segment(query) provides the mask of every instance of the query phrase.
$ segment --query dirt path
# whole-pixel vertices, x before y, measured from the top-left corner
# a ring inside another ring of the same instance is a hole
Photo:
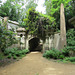
[[[75,75],[75,65],[73,64],[64,64],[51,61],[48,60],[42,57],[42,54],[38,52],[34,52],[33,54],[33,52],[29,54],[25,57],[19,61],[16,62],[6,66],[5,67],[1,67],[0,70],[0,75]]]

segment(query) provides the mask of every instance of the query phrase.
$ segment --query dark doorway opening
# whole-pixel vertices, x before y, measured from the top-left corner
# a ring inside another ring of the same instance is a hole
[[[42,46],[40,44],[40,39],[38,38],[34,38],[30,40],[29,41],[29,48],[30,52],[33,51],[41,51],[42,50]]]

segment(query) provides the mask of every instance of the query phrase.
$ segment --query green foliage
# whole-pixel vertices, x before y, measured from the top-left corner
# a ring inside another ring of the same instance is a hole
[[[6,57],[10,59],[12,56],[11,54],[10,54]]]
[[[66,57],[64,60],[66,61],[75,62],[75,57]]]
[[[6,48],[17,42],[15,37],[13,36],[15,36],[14,32],[13,32],[9,30],[7,30],[5,26],[1,26],[1,23],[0,26],[0,50],[3,50],[4,52],[5,48]],[[3,25],[3,24],[2,23],[2,25]]]
[[[45,4],[44,4],[46,7],[46,14],[50,16],[53,16],[55,18],[56,24],[56,28],[57,30],[60,29],[60,6],[62,2],[64,5],[64,10],[65,8],[64,14],[65,12],[66,21],[67,29],[74,27],[73,26],[69,24],[68,25],[68,20],[74,16],[75,16],[74,13],[75,15],[75,1],[73,0],[45,0]]]
[[[46,57],[48,59],[52,58],[55,59],[61,59],[59,61],[66,62],[70,61],[68,62],[75,62],[75,57],[69,57],[69,51],[70,51],[68,47],[67,47],[62,50],[61,51],[61,52],[53,48],[54,49],[48,50],[43,54],[43,57]]]
[[[67,32],[67,47],[61,50],[62,52],[65,56],[69,56],[69,52],[71,51],[75,51],[75,30],[73,29],[69,29]]]
[[[75,62],[75,57],[69,57],[69,53],[70,51],[75,51],[75,30],[74,29],[70,29],[67,31],[67,47],[65,47],[64,49],[61,50],[61,52],[58,51],[56,50],[50,50],[45,52],[43,56],[47,58],[55,58],[56,57],[57,59],[62,59],[65,58],[64,60],[61,61],[70,61],[70,62]],[[65,57],[66,57],[66,58]],[[67,58],[68,57],[68,58]]]
[[[75,51],[75,30],[73,29],[69,29],[67,32],[67,47],[62,50],[65,55],[69,55],[69,51]]]
[[[55,27],[55,25],[54,20],[56,20],[52,17],[45,15],[44,15],[40,13],[36,12],[34,8],[29,8],[28,13],[27,11],[26,18],[23,20],[25,24],[24,28],[25,26],[26,31],[30,33],[31,34],[39,36],[40,38],[44,38],[46,35],[46,33],[52,29],[52,31]]]
[[[13,0],[7,0],[6,2],[1,5],[0,10],[0,16],[4,17],[7,16],[8,16],[10,20],[17,21],[21,18],[21,13],[22,9],[20,8],[24,5],[23,1],[25,0],[15,0],[17,1]]]
[[[35,0],[6,0],[6,2],[2,4],[1,3],[0,10],[0,16],[4,17],[7,16],[8,16],[10,20],[17,21],[22,25],[24,24],[22,22],[25,17],[25,15],[29,8],[33,7],[36,8],[37,4],[36,2],[35,4]],[[25,8],[24,6],[25,4]]]
[[[58,57],[60,59],[64,59],[65,57],[63,54]]]
[[[0,53],[0,60],[4,59],[5,57],[3,53],[1,51]]]
[[[54,49],[48,50],[43,54],[43,57],[50,58],[59,59],[63,59],[65,56],[59,51],[53,48]]]
[[[37,4],[36,5],[35,0],[27,0],[28,5],[27,3],[26,7],[26,11],[28,11],[28,9],[34,7],[32,8],[36,8]]]
[[[5,55],[8,55],[10,52],[10,54],[14,54],[18,49],[19,48],[6,48],[4,52]]]
[[[69,8],[70,7],[68,3],[72,0],[59,0],[61,1],[57,0],[52,0],[52,4],[51,13],[52,15],[59,11],[60,10],[60,6],[62,2],[64,4],[64,8],[68,9],[66,8],[68,7]]]
[[[17,59],[17,56],[15,55],[14,54],[13,59]]]
[[[68,47],[65,47],[65,48],[61,50],[63,55],[68,56],[69,56],[69,52]]]
[[[14,57],[12,58],[17,59],[17,57],[22,57],[26,55],[26,54],[30,51],[26,49],[20,50],[18,50],[18,48],[7,48],[4,52],[5,56],[6,54],[8,58]]]
[[[71,29],[67,31],[67,44],[71,50],[75,50],[75,30],[73,29]]]

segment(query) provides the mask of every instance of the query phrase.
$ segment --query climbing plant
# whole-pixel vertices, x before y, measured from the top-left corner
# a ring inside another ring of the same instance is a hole
[[[23,20],[25,25],[25,28],[29,33],[30,34],[36,35],[41,38],[44,39],[47,34],[47,32],[51,31],[49,30],[54,30],[55,26],[55,22],[54,21],[55,19],[53,17],[49,16],[39,13],[37,11],[36,12],[34,8],[30,8],[27,13],[26,16],[27,17]]]
[[[14,36],[16,35],[12,32],[13,31],[7,30],[5,26],[2,26],[4,25],[0,23],[0,51],[4,51],[5,49],[6,48],[17,42]]]
[[[45,4],[44,4],[46,7],[46,14],[50,16],[53,16],[56,20],[56,25],[59,30],[60,28],[60,6],[62,2],[64,5],[65,12],[64,10],[66,22],[67,29],[71,27],[68,23],[68,20],[74,16],[75,12],[75,1],[73,0],[45,0]]]
[[[73,28],[74,29],[69,29],[67,32],[67,45],[69,50],[74,50],[75,52],[75,29]]]

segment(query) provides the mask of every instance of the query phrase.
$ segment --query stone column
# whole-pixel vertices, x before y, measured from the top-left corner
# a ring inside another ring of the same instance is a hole
[[[43,40],[43,46],[42,53],[45,53],[45,42]]]
[[[63,47],[66,46],[66,29],[65,18],[64,11],[64,7],[63,3],[61,3],[60,14],[60,28],[61,32],[60,33],[60,42],[61,44],[60,49],[61,49],[65,48]]]
[[[26,47],[25,45],[26,49],[29,49],[29,45],[28,34],[25,39],[25,43]]]

